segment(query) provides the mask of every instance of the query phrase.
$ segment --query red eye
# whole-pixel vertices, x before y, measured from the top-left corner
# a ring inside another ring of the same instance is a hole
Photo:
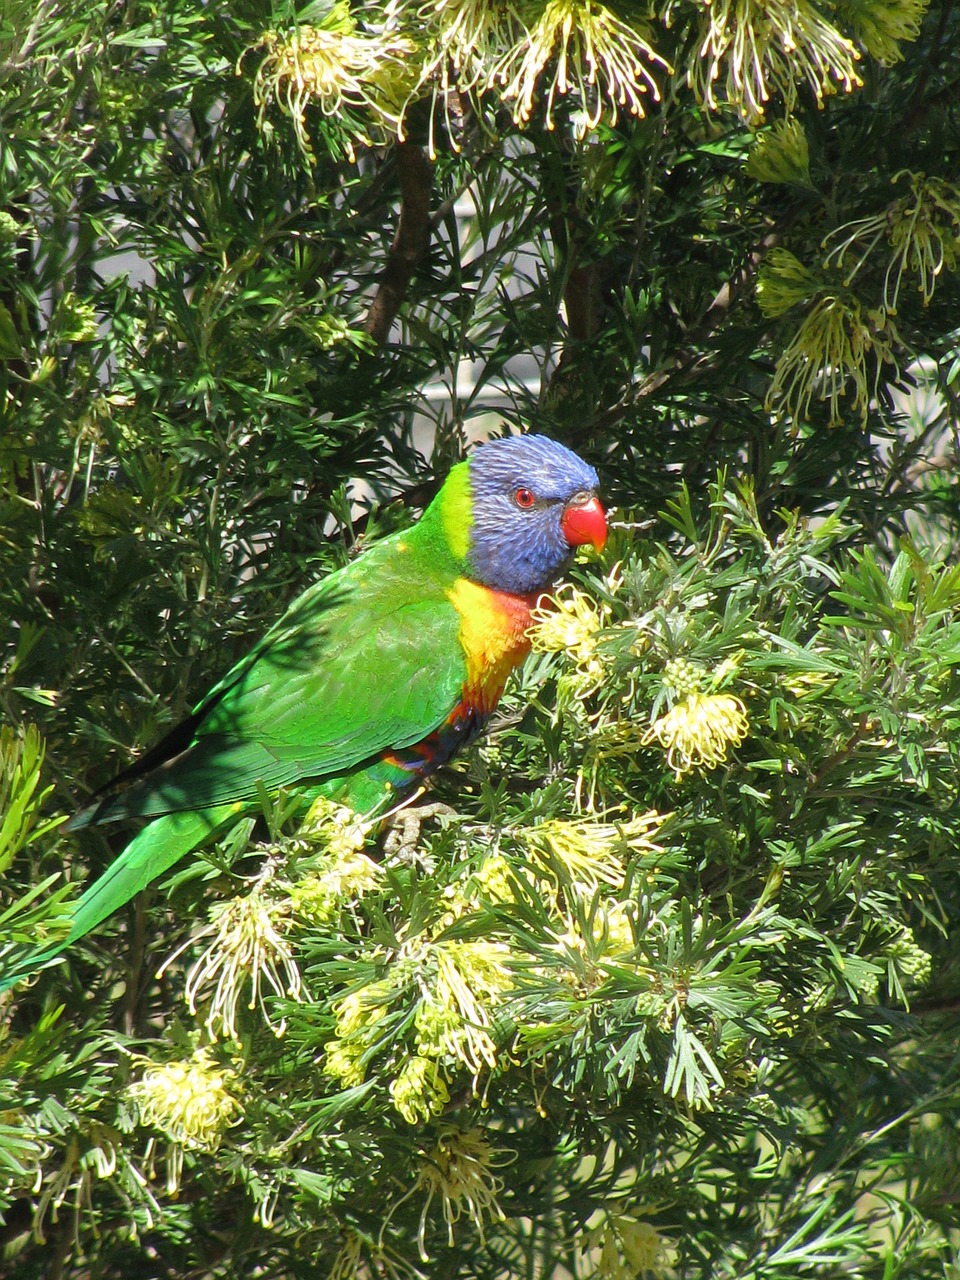
[[[530,509],[536,502],[535,496],[531,490],[521,487],[515,491],[514,498],[517,506],[523,509]]]

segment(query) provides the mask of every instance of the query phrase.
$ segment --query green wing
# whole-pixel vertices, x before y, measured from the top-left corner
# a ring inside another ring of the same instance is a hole
[[[214,688],[192,716],[193,742],[171,759],[162,762],[92,811],[88,821],[99,822],[134,816],[153,817],[172,812],[256,800],[261,785],[268,790],[338,776],[387,750],[401,749],[418,742],[443,723],[460,699],[467,668],[459,638],[459,615],[446,596],[443,580],[424,571],[408,538],[390,538],[347,567],[308,589],[257,647]]]
[[[460,617],[445,593],[452,582],[442,571],[430,572],[429,556],[416,555],[416,537],[412,533],[386,540],[348,567],[307,590],[254,650],[203,700],[185,726],[131,770],[125,791],[97,802],[72,821],[74,828],[130,816],[154,817],[76,904],[69,937],[57,945],[4,956],[0,962],[0,992],[57,956],[190,851],[225,829],[260,792],[307,781],[322,785],[389,751],[421,741],[445,720],[461,698],[466,670],[459,634]],[[375,769],[350,781],[371,783],[369,803],[376,807],[384,790]]]

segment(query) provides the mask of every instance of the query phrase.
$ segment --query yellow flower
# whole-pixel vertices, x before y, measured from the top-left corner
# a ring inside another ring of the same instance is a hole
[[[814,397],[830,406],[830,426],[841,420],[840,399],[852,388],[854,407],[865,422],[872,397],[876,395],[884,363],[897,365],[894,347],[900,340],[892,319],[882,310],[864,310],[857,298],[838,291],[824,291],[805,315],[798,330],[779,358],[766,399],[768,409],[780,408],[798,422],[805,420]]]
[[[454,79],[449,76],[449,67],[455,72],[456,87],[463,93],[475,87],[489,63],[503,47],[511,45],[518,37],[519,27],[513,6],[482,0],[430,0],[407,7],[402,0],[390,0],[385,11],[391,25],[407,23],[410,29],[426,34],[430,50],[423,66],[423,80],[439,72],[443,92],[452,87]]]
[[[186,1148],[211,1152],[216,1150],[225,1129],[239,1120],[242,1114],[240,1104],[230,1089],[237,1080],[235,1071],[216,1067],[207,1049],[200,1049],[188,1059],[148,1066],[140,1080],[131,1085],[129,1092],[137,1107],[141,1124],[159,1129],[174,1142]]]
[[[909,193],[888,205],[879,213],[844,225],[830,234],[824,241],[824,248],[829,248],[824,263],[843,269],[848,255],[855,253],[855,260],[846,272],[844,283],[849,286],[876,248],[881,244],[892,253],[885,273],[883,301],[888,314],[896,314],[904,274],[910,271],[918,280],[917,286],[925,306],[929,304],[942,270],[955,270],[960,252],[960,187],[948,181],[919,172],[904,170],[893,176],[894,183],[906,177],[911,185]]]
[[[740,699],[728,694],[710,693],[692,693],[656,721],[641,739],[644,746],[656,741],[667,751],[667,759],[677,781],[697,767],[713,767],[725,761],[730,746],[739,746],[750,730],[744,704]]]
[[[509,903],[515,901],[514,874],[510,864],[502,854],[492,854],[487,856],[476,870],[469,874],[467,881],[471,891],[471,903],[486,902],[493,904]]]
[[[496,1044],[491,1033],[492,1011],[513,984],[513,978],[503,962],[509,953],[506,944],[479,939],[469,940],[447,939],[430,944],[429,955],[437,967],[430,997],[433,1004],[446,1012],[449,1022],[439,1039],[440,1047],[472,1070],[476,1076],[485,1065],[492,1068],[496,1065]]]
[[[792,116],[777,123],[757,137],[746,162],[745,169],[749,176],[761,182],[789,184],[813,190],[809,166],[809,149],[806,134],[800,122]]]
[[[826,279],[806,266],[791,252],[781,247],[775,247],[767,255],[759,269],[756,288],[757,300],[765,316],[772,317],[780,316],[793,307],[809,302],[826,285]]]
[[[715,0],[702,6],[702,38],[698,55],[688,71],[688,80],[709,110],[718,108],[716,86],[722,82],[724,99],[734,105],[746,121],[762,120],[768,100],[775,92],[782,95],[788,113],[797,99],[797,82],[805,79],[819,102],[839,85],[846,93],[862,83],[854,67],[860,56],[851,42],[826,20],[809,0]]]
[[[466,871],[460,880],[446,887],[443,892],[446,909],[434,931],[438,933],[448,928],[458,919],[481,910],[486,906],[517,901],[514,882],[517,872],[502,854],[491,854],[486,857],[476,869]]]
[[[838,7],[840,14],[854,36],[873,58],[888,65],[903,57],[899,46],[902,41],[915,41],[919,36],[922,19],[928,7],[929,0],[840,0]]]
[[[544,103],[546,128],[554,129],[554,107],[557,96],[576,91],[582,113],[580,132],[595,128],[605,114],[613,125],[622,107],[635,116],[644,117],[647,96],[658,102],[661,94],[651,69],[657,65],[669,70],[668,64],[652,47],[638,28],[625,22],[597,0],[548,0],[535,23],[504,53],[487,77],[487,88],[499,85],[503,98],[514,103],[513,117],[520,126],[528,122],[536,105]],[[546,85],[540,76],[549,65]]]
[[[396,82],[392,89],[385,85],[383,71],[377,77],[384,86],[379,92],[389,102],[399,103],[400,122],[398,132],[403,137],[403,117],[409,104],[425,91],[431,92],[427,145],[431,160],[436,160],[435,126],[438,102],[442,107],[449,145],[459,151],[457,136],[462,127],[459,118],[459,98],[481,86],[489,68],[504,48],[510,47],[519,39],[522,28],[513,6],[481,0],[412,0],[390,0],[385,7],[387,31],[407,31],[413,38],[406,42],[416,58],[413,74],[402,84],[397,72],[390,77]],[[409,53],[401,60],[405,67],[410,67],[411,57]],[[398,43],[406,38],[398,35]]]
[[[603,673],[603,664],[596,652],[597,636],[605,621],[608,610],[606,606],[597,607],[588,597],[571,584],[564,584],[546,604],[535,607],[532,613],[533,624],[527,632],[534,652],[565,652],[576,664],[579,670],[592,679],[599,679]]]
[[[422,1274],[404,1258],[393,1253],[380,1242],[374,1241],[351,1228],[342,1232],[344,1242],[325,1280],[355,1280],[359,1278],[376,1277],[380,1280],[422,1280]]]
[[[391,106],[391,68],[395,65],[400,76],[415,51],[410,41],[399,37],[357,35],[347,0],[340,0],[326,16],[322,26],[304,24],[286,32],[271,30],[264,33],[255,47],[267,50],[254,78],[253,95],[262,119],[269,103],[274,102],[291,117],[298,141],[306,156],[312,155],[304,117],[308,106],[313,102],[327,116],[339,116],[346,106],[363,106],[370,110],[377,121],[399,132],[402,112]]]
[[[345,857],[362,849],[372,824],[349,807],[320,795],[311,804],[305,816],[298,835],[310,844],[319,844],[334,858]]]
[[[325,1074],[338,1081],[346,1088],[356,1087],[363,1083],[366,1073],[362,1058],[364,1046],[358,1043],[334,1040],[325,1044],[323,1070]]]
[[[289,897],[272,897],[265,891],[273,873],[269,868],[256,882],[248,894],[211,906],[209,923],[191,940],[212,935],[212,941],[190,970],[185,988],[189,1009],[195,1015],[201,994],[208,985],[214,985],[205,1023],[209,1035],[237,1038],[237,1010],[243,989],[249,984],[250,995],[247,1007],[252,1010],[259,1005],[268,1021],[263,996],[264,981],[277,996],[300,1000],[301,978],[286,936],[291,924],[291,903]],[[273,1028],[278,1037],[284,1033],[286,1023],[283,1019]],[[181,948],[164,964],[165,969],[185,948]]]
[[[383,868],[360,852],[351,852],[310,873],[290,887],[291,911],[313,922],[324,923],[334,920],[343,906],[356,900],[365,893],[380,887],[383,875]]]
[[[411,1124],[425,1123],[441,1112],[449,1101],[449,1093],[437,1062],[431,1058],[419,1056],[407,1057],[399,1072],[390,1085],[390,1094],[395,1107],[406,1121]]]
[[[591,911],[584,911],[581,920],[568,913],[563,916],[564,932],[551,931],[556,940],[554,949],[568,964],[570,971],[568,980],[578,985],[586,983],[591,986],[602,982],[606,975],[594,967],[597,961],[605,957],[625,956],[636,949],[636,941],[629,912],[625,904],[612,899],[607,899]],[[583,932],[586,925],[588,933]]]
[[[600,1249],[600,1257],[596,1261],[596,1269],[590,1274],[590,1280],[634,1280],[638,1277],[667,1277],[675,1250],[649,1221],[637,1218],[634,1214],[611,1214],[601,1210],[604,1219],[588,1231],[579,1249],[587,1265],[596,1250]]]
[[[421,1216],[418,1237],[420,1255],[425,1262],[429,1260],[425,1247],[426,1221],[434,1198],[440,1197],[450,1245],[454,1245],[454,1225],[465,1214],[473,1221],[482,1246],[484,1242],[484,1215],[502,1220],[504,1216],[496,1198],[503,1185],[503,1180],[492,1172],[506,1161],[502,1158],[510,1153],[493,1148],[482,1130],[476,1127],[464,1132],[453,1128],[445,1129],[433,1149],[425,1155],[424,1163],[413,1189],[426,1191],[426,1199]]]
[[[388,1001],[383,998],[390,990],[385,983],[372,983],[366,987],[349,992],[332,1006],[336,1017],[336,1034],[343,1038],[350,1038],[363,1031],[384,1015]]]
[[[358,1085],[365,1079],[366,1069],[363,1059],[376,1042],[384,1036],[384,1029],[381,1023],[396,995],[396,988],[389,979],[383,979],[348,992],[334,1003],[335,1025],[335,1038],[325,1045],[324,1073],[340,1081],[347,1087]]]
[[[663,823],[664,816],[652,810],[617,823],[603,822],[592,819],[569,820],[551,819],[519,833],[534,856],[551,875],[555,875],[558,864],[566,881],[593,891],[603,884],[617,888],[622,885],[624,876],[624,856],[628,851],[660,853],[660,848],[651,838]]]

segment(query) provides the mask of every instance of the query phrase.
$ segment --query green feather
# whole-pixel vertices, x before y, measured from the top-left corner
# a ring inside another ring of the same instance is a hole
[[[96,802],[72,821],[73,828],[136,817],[153,819],[77,902],[69,935],[61,944],[10,962],[0,979],[1,991],[78,940],[186,855],[211,839],[240,813],[258,810],[261,791],[301,787],[306,795],[333,794],[367,815],[384,811],[394,799],[390,773],[379,756],[420,742],[442,724],[460,698],[467,672],[459,635],[460,619],[447,594],[463,568],[466,534],[451,539],[452,528],[469,528],[467,470],[458,466],[418,525],[382,541],[349,565],[307,589],[257,646],[199,703],[189,724],[194,735],[173,758],[161,762],[150,752],[147,768],[134,766],[123,790]]]

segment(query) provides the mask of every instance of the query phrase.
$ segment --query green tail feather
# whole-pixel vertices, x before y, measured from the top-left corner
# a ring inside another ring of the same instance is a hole
[[[165,815],[149,823],[129,844],[98,880],[85,891],[76,904],[68,937],[49,947],[28,949],[0,959],[0,993],[54,960],[71,945],[83,937],[171,867],[186,854],[208,841],[228,820],[237,816],[243,806],[232,804]]]

